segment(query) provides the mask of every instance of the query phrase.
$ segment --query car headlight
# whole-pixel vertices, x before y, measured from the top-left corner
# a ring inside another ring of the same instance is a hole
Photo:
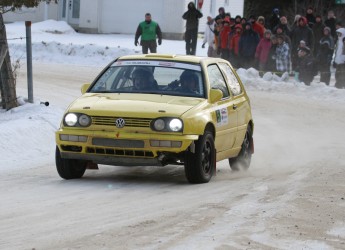
[[[173,119],[172,119],[169,124],[169,126],[170,130],[175,132],[180,131],[181,131],[182,127],[182,121],[179,119],[175,119],[177,118]]]
[[[64,125],[71,127],[87,127],[91,125],[91,117],[85,114],[75,113],[69,113],[65,115],[64,120]]]
[[[161,118],[154,119],[151,124],[151,129],[155,131],[164,132],[182,132],[183,130],[183,124],[182,120],[178,118],[168,117],[159,117]]]
[[[156,121],[155,119],[154,126],[155,130],[162,131],[165,127],[165,121],[162,119],[157,119]]]
[[[83,114],[79,116],[78,121],[81,126],[85,127],[89,126],[91,122],[91,118],[88,116],[84,114]]]
[[[71,126],[75,126],[77,123],[78,119],[77,115],[73,113],[70,113],[66,115],[64,120],[66,124],[66,125]]]

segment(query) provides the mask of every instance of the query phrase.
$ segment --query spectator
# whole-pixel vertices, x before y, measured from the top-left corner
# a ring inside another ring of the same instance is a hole
[[[271,32],[270,30],[266,30],[264,34],[264,38],[261,39],[256,49],[255,58],[258,62],[258,70],[262,72],[267,70],[267,66],[268,56],[270,51],[271,45]]]
[[[329,85],[331,76],[330,67],[333,55],[334,49],[334,40],[331,34],[331,30],[329,27],[325,27],[323,31],[323,35],[319,42],[317,57],[319,64],[320,78],[320,82],[323,82],[327,84],[325,85]]]
[[[291,27],[290,32],[290,39],[292,36],[292,34],[294,31],[299,25],[299,20],[301,17],[302,16],[298,14],[296,15],[295,16],[294,21]]]
[[[269,20],[269,29],[271,30],[275,29],[273,28],[279,24],[280,16],[279,12],[280,12],[278,8],[274,8],[272,12],[272,15]]]
[[[259,16],[257,19],[257,23],[261,24],[266,30],[267,26],[266,28],[265,18],[263,16]]]
[[[311,54],[311,50],[306,46],[299,49],[298,54],[298,63],[296,69],[296,70],[299,74],[299,80],[305,84],[309,86],[317,72],[316,68],[316,64],[312,55]]]
[[[247,22],[247,19],[244,17],[242,17],[241,20],[242,30],[244,30]]]
[[[284,33],[288,36],[292,35],[291,34],[291,31],[288,24],[287,18],[285,16],[281,16],[280,21],[280,23],[274,27],[274,30],[272,31],[275,35],[277,33],[276,31],[278,27],[281,27]]]
[[[223,28],[223,19],[219,18],[217,19],[216,17],[215,31],[214,29],[215,39],[215,47],[217,54],[217,58],[218,56],[219,55],[220,55],[220,41],[219,37],[220,33]],[[219,53],[218,52],[219,50]]]
[[[337,88],[345,88],[345,48],[344,43],[345,39],[345,28],[341,28],[336,31],[338,36],[335,54],[334,57],[334,66],[336,67],[335,78],[336,81],[335,86]]]
[[[220,7],[218,10],[218,14],[219,13],[216,17],[216,19],[224,19],[226,14],[225,15],[225,11],[224,7]]]
[[[277,39],[276,35],[271,35],[271,47],[268,56],[267,64],[266,65],[266,71],[275,72],[277,71],[276,64],[276,50],[278,42]]]
[[[211,16],[208,16],[207,18],[206,29],[205,27],[204,37],[203,41],[202,48],[206,48],[205,47],[206,42],[208,45],[208,49],[207,53],[208,57],[216,57],[215,39],[214,34],[215,27],[215,23]]]
[[[138,40],[141,35],[141,39],[140,44],[142,47],[142,52],[143,54],[147,54],[149,49],[151,54],[152,53],[156,53],[157,51],[157,44],[156,39],[158,36],[158,44],[161,45],[162,41],[162,33],[158,23],[152,21],[150,13],[146,13],[145,16],[145,21],[142,22],[138,25],[135,36],[135,46],[139,44]]]
[[[290,49],[291,47],[291,40],[289,36],[284,32],[283,27],[283,26],[278,25],[278,27],[276,29],[276,35],[282,35],[284,37],[284,41],[287,43],[288,43]]]
[[[276,56],[276,70],[281,73],[278,75],[282,75],[285,72],[289,72],[290,54],[289,48],[288,44],[284,41],[284,37],[281,35],[277,35],[277,39]]]
[[[188,10],[183,14],[182,18],[186,20],[185,43],[186,41],[186,54],[189,55],[195,55],[196,53],[197,39],[198,31],[199,19],[203,16],[201,12],[200,11],[196,9],[194,2],[189,2],[188,6]]]
[[[235,32],[230,41],[230,52],[231,56],[230,57],[231,63],[235,68],[239,68],[241,65],[239,54],[239,43],[243,29],[241,24],[237,24],[235,27]]]
[[[264,37],[264,33],[265,29],[263,25],[262,25],[256,21],[256,17],[253,15],[251,15],[249,19],[249,21],[250,21],[252,25],[252,29],[259,35],[260,39]]]
[[[327,18],[324,23],[325,25],[326,26],[330,28],[331,29],[331,33],[334,39],[336,40],[337,36],[336,31],[336,23],[337,21],[333,10],[329,10],[328,13]]]
[[[307,11],[306,12],[306,16],[309,27],[312,28],[316,21],[316,19],[313,12],[314,12],[313,8],[312,7],[308,7]]]
[[[224,60],[229,60],[229,51],[230,53],[229,46],[229,41],[230,25],[230,21],[229,17],[225,17],[225,18],[223,22],[223,28],[220,33],[220,52],[221,58],[226,59]]]
[[[291,53],[292,61],[292,66],[294,71],[295,69],[298,57],[297,54],[297,49],[299,44],[301,40],[305,41],[307,47],[309,47],[311,51],[313,50],[314,46],[314,41],[313,34],[312,30],[308,27],[306,18],[304,17],[300,17],[299,20],[299,24],[297,28],[292,32],[292,55]]]
[[[319,46],[320,44],[319,42],[321,38],[323,35],[325,26],[322,21],[321,15],[316,15],[315,22],[312,28],[314,40],[315,41],[314,46],[313,54],[316,58],[316,56],[319,50]]]
[[[242,19],[240,15],[237,15],[235,18],[235,24],[233,25],[241,24],[241,19]]]
[[[253,67],[255,54],[257,45],[258,45],[260,39],[258,34],[254,31],[253,32],[252,26],[250,22],[248,22],[245,27],[245,29],[243,32],[239,41],[239,54],[241,58],[241,64],[244,68],[248,68]]]

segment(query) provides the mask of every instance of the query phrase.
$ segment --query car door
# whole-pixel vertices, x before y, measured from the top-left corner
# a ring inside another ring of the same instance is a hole
[[[223,74],[222,74],[221,70],[217,64],[208,65],[207,70],[209,79],[210,89],[220,89],[223,93],[223,98],[215,104],[213,105],[212,112],[212,116],[215,117],[216,133],[215,143],[217,152],[225,151],[231,149],[235,143],[237,131],[237,111],[234,105],[229,89]]]
[[[223,72],[227,81],[228,86],[230,90],[232,96],[232,100],[233,108],[235,108],[237,112],[237,129],[238,127],[236,138],[237,138],[234,147],[240,147],[242,143],[243,139],[247,126],[247,117],[249,106],[248,100],[244,94],[243,88],[239,82],[238,76],[230,66],[226,63],[218,63]]]

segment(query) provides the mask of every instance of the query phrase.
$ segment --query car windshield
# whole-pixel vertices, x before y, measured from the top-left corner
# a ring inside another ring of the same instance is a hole
[[[170,95],[196,97],[205,98],[204,83],[200,65],[167,61],[135,60],[118,60],[107,69],[97,80],[88,92],[91,93],[133,93]]]

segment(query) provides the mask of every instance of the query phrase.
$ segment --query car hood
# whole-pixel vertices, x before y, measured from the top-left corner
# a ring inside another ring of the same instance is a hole
[[[86,93],[71,104],[69,108],[68,112],[77,112],[86,113],[90,115],[105,116],[115,116],[132,117],[153,118],[158,116],[171,116],[178,117],[194,107],[197,106],[206,101],[205,99],[201,98],[174,96],[151,94],[129,94],[125,93],[117,94],[111,93],[113,94]]]

